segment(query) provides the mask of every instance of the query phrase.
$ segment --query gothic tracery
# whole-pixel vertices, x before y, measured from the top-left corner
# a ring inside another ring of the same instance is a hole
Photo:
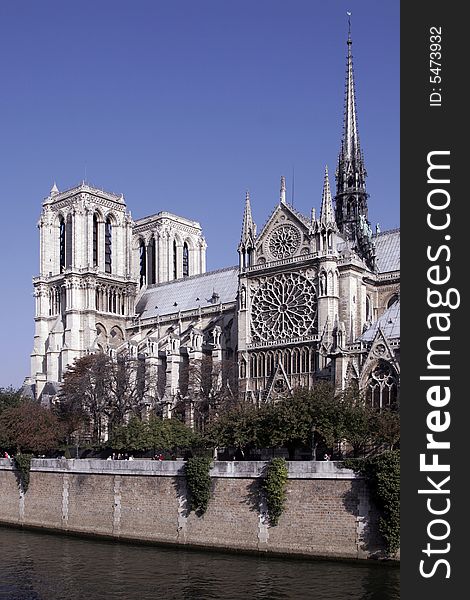
[[[269,238],[268,245],[269,251],[275,259],[283,259],[294,255],[300,246],[301,238],[299,230],[294,226],[290,224],[286,224],[278,227],[272,232]]]
[[[253,338],[264,341],[272,341],[290,338],[296,338],[307,335],[312,332],[315,323],[317,303],[317,296],[314,284],[302,275],[297,273],[284,273],[266,279],[255,292],[252,305],[252,328]]]

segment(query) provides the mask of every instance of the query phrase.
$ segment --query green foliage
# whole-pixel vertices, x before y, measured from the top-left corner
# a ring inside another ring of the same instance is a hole
[[[379,455],[370,458],[358,460],[345,460],[343,465],[365,476],[370,487],[373,498],[381,514],[379,522],[379,529],[387,544],[387,551],[391,555],[396,553],[400,545],[400,451],[387,451]]]
[[[223,412],[214,419],[207,428],[204,434],[204,438],[207,444],[211,446],[228,446],[245,447],[249,445],[256,445],[259,441],[258,437],[261,429],[260,425],[263,413],[252,404],[247,402]]]
[[[15,465],[19,472],[20,476],[20,480],[22,489],[25,494],[28,489],[30,478],[30,470],[31,466],[32,454],[17,454],[14,458]]]
[[[189,493],[189,499],[190,510],[194,511],[200,516],[206,511],[210,497],[211,484],[210,471],[212,460],[206,457],[201,457],[197,456],[188,459],[185,466],[185,473],[187,485]]]
[[[17,406],[21,401],[21,391],[10,386],[6,388],[0,388],[0,414],[4,410],[9,408],[13,406]]]
[[[148,421],[143,421],[137,417],[132,417],[127,424],[113,428],[108,445],[113,449],[119,451],[129,451],[136,452],[152,450],[171,451],[188,448],[198,443],[200,437],[178,419],[164,419],[152,416]]]
[[[280,517],[284,509],[286,500],[286,491],[288,474],[288,470],[286,462],[284,458],[273,458],[270,462],[267,468],[266,475],[262,485],[266,498],[269,519],[272,526],[277,525]]]
[[[349,444],[355,457],[363,455],[373,449],[377,452],[383,451],[384,446],[391,449],[399,442],[400,432],[399,411],[387,409],[377,410],[365,403],[356,387],[351,387],[339,396],[335,394],[332,385],[320,381],[311,389],[297,389],[295,393],[275,402],[265,404],[258,408],[251,403],[242,403],[228,411],[220,413],[212,422],[205,433],[206,444],[214,446],[255,447],[262,448],[287,447],[291,459],[297,447],[321,443],[328,448],[333,448],[337,443],[345,441]]]

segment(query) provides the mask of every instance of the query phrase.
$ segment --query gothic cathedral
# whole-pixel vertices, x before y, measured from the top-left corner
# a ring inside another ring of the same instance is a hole
[[[40,221],[40,275],[33,280],[36,303],[34,344],[31,360],[31,377],[25,381],[30,394],[46,403],[57,394],[65,370],[74,360],[88,353],[102,351],[114,356],[129,356],[141,361],[156,384],[147,388],[146,406],[159,406],[167,417],[178,407],[185,406],[185,419],[192,424],[191,406],[198,397],[215,398],[223,391],[260,403],[273,400],[299,387],[310,387],[320,379],[331,381],[338,390],[355,383],[375,407],[395,404],[399,392],[400,356],[399,289],[400,273],[399,230],[373,232],[369,222],[365,164],[358,134],[351,38],[349,34],[343,134],[336,171],[336,193],[333,199],[326,168],[319,214],[302,215],[287,203],[285,179],[281,178],[279,201],[259,234],[253,220],[249,193],[245,199],[238,266],[206,273],[206,245],[200,224],[164,211],[135,221],[120,196],[83,184],[61,193],[55,185],[44,201]]]

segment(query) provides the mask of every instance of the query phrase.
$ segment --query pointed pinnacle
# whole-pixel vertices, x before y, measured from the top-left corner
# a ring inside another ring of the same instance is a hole
[[[253,221],[251,209],[250,195],[247,189],[245,197],[245,205],[243,217],[241,239],[240,243],[246,242],[249,239],[255,236],[256,227]]]
[[[328,168],[326,165],[325,170],[324,183],[323,188],[321,209],[320,212],[320,219],[321,223],[325,224],[334,222],[334,215],[332,203],[332,199],[328,172]]]

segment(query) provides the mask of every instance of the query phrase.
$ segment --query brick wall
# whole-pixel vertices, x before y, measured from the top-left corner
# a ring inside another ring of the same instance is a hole
[[[19,489],[16,474],[9,460],[0,459],[0,522],[106,536],[166,543],[239,550],[326,557],[363,558],[381,555],[381,542],[377,530],[377,514],[370,502],[365,482],[351,471],[338,468],[334,463],[312,462],[290,462],[286,508],[276,528],[269,526],[260,497],[260,474],[264,466],[262,462],[217,462],[212,470],[212,493],[207,512],[201,517],[187,511],[186,485],[181,461],[167,461],[33,460],[29,488],[24,495]]]

